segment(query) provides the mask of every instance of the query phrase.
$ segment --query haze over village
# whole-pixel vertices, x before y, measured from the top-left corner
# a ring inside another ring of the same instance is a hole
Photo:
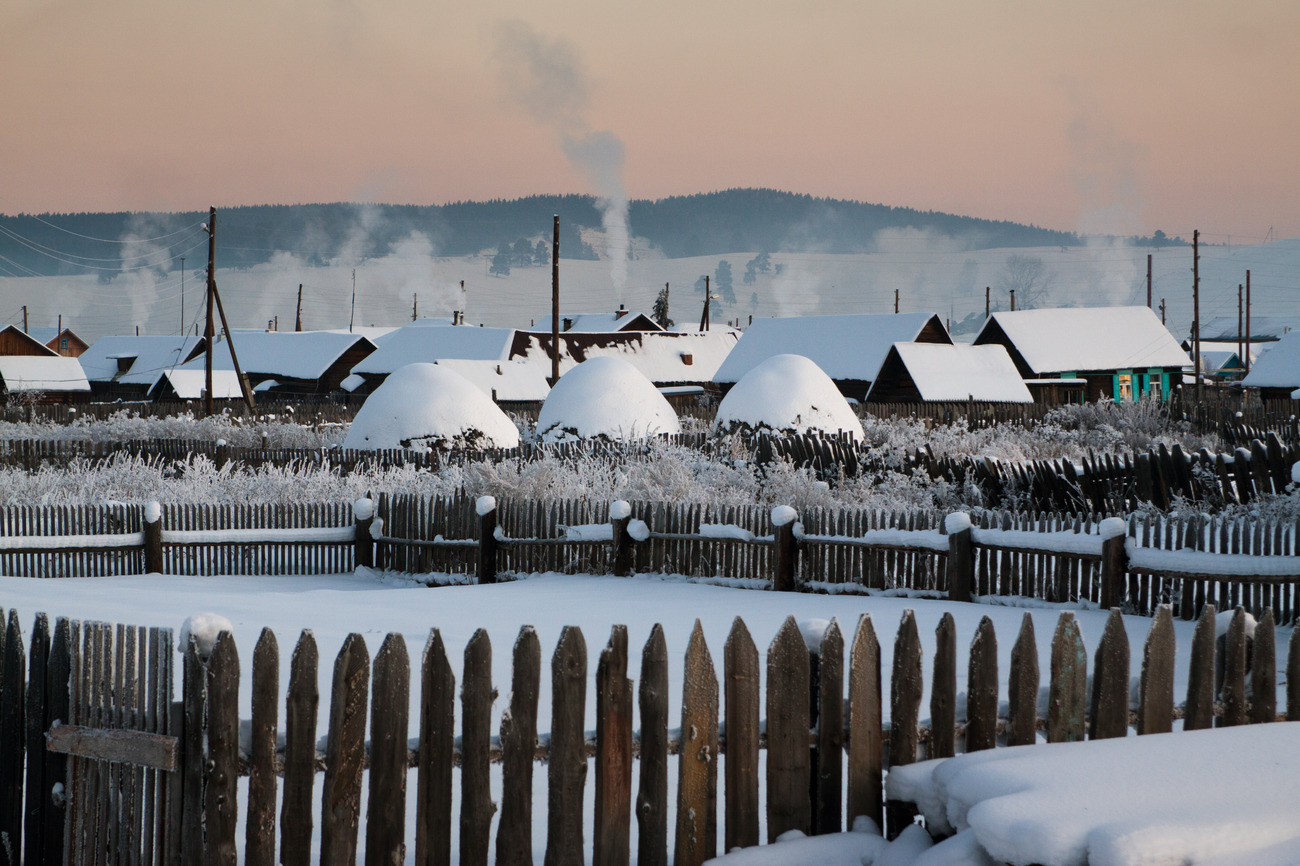
[[[0,14],[0,619],[0,863],[371,863],[916,866],[1281,866],[1300,860],[1300,161],[1300,5],[1273,0],[1066,4],[911,2],[538,4],[48,2],[10,0]]]

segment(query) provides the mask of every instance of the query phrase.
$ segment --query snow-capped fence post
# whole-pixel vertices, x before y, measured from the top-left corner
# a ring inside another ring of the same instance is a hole
[[[161,574],[164,569],[163,560],[161,506],[157,501],[151,501],[144,506],[144,569],[146,574]]]
[[[945,517],[945,526],[948,536],[949,548],[947,560],[948,593],[949,601],[970,602],[972,598],[971,590],[974,571],[974,558],[972,536],[972,525],[969,515],[964,512],[954,512]]]
[[[374,541],[372,533],[372,529],[374,522],[374,501],[368,498],[360,498],[353,504],[353,513],[355,530],[354,551],[354,562],[356,567],[374,567]]]
[[[217,470],[221,470],[229,463],[231,458],[230,453],[231,451],[229,443],[224,439],[218,439],[216,442],[214,462]]]
[[[791,506],[777,506],[772,510],[771,517],[774,540],[774,554],[773,559],[774,571],[772,589],[776,591],[793,591],[795,587],[795,576],[797,560],[797,547],[795,533],[797,514]]]
[[[476,503],[476,510],[480,520],[480,528],[478,550],[478,564],[477,577],[479,585],[495,583],[497,574],[496,557],[498,542],[496,535],[498,528],[497,503],[493,496],[480,496]]]
[[[1109,609],[1121,606],[1124,600],[1127,572],[1127,557],[1125,549],[1126,525],[1122,518],[1108,518],[1102,521],[1100,528],[1103,541],[1100,575],[1100,608]],[[1190,598],[1191,588],[1190,583],[1186,583],[1183,588],[1184,593]]]
[[[614,546],[613,565],[613,575],[621,577],[631,576],[633,570],[634,540],[629,531],[629,525],[631,521],[631,505],[624,500],[618,500],[610,504],[609,515]]]

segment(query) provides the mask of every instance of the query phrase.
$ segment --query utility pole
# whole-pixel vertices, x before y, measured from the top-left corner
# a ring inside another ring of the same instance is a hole
[[[1245,293],[1245,343],[1246,357],[1244,360],[1246,368],[1246,372],[1249,373],[1251,365],[1250,357],[1251,353],[1251,323],[1250,319],[1251,311],[1251,272],[1248,268],[1246,272]]]
[[[1237,340],[1237,351],[1240,367],[1242,355],[1243,319],[1243,286],[1239,283],[1238,290],[1238,317]]]
[[[1193,249],[1193,273],[1194,277],[1193,292],[1194,309],[1193,314],[1193,336],[1194,354],[1193,363],[1196,387],[1196,398],[1199,405],[1203,400],[1203,391],[1201,379],[1201,350],[1199,308],[1199,230],[1194,230]]]
[[[551,367],[550,385],[554,386],[560,378],[559,369],[559,333],[560,323],[559,272],[560,223],[558,214],[553,216],[552,280]]]
[[[237,377],[245,404],[251,410],[255,408],[253,393],[249,383],[239,364],[232,336],[220,296],[213,278],[212,285],[212,292],[221,321],[223,330],[232,359],[232,364]]]
[[[1146,277],[1147,295],[1147,305],[1149,309],[1152,307],[1152,290],[1153,286],[1152,275],[1152,266],[1153,258],[1152,254],[1147,254],[1147,273]]]
[[[214,280],[216,213],[215,207],[211,207],[207,228],[209,236],[206,292],[207,300],[206,321],[204,335],[206,343],[205,368],[205,415],[210,416],[214,414],[213,390],[213,355],[215,338],[214,311],[215,279]]]
[[[24,333],[29,332],[28,321],[28,309],[27,305],[23,305],[22,309],[23,311],[23,329]]]
[[[356,272],[354,267],[352,270],[352,291],[351,310],[349,326],[349,333],[353,333],[353,328],[355,317],[356,283]]]
[[[1162,326],[1166,324],[1166,305],[1165,300],[1163,297],[1160,302],[1160,310]]]
[[[418,318],[418,293],[413,293],[413,309],[412,322],[416,321]]]
[[[986,286],[986,291],[985,295],[986,305],[985,315],[986,319],[990,318],[990,287]]]
[[[699,330],[702,332],[709,329],[710,320],[710,277],[705,274],[705,298]]]
[[[303,285],[299,283],[297,298],[295,326],[295,331],[300,332],[302,331],[301,309],[302,307],[302,293]]]
[[[894,294],[894,314],[899,314],[899,291],[896,287]]]
[[[1010,289],[1009,292],[1010,299],[1009,306],[1010,311],[1016,311],[1015,298],[1015,289]]]
[[[184,337],[186,330],[184,308],[184,290],[185,268],[185,257],[181,255],[180,260],[181,267],[180,306],[180,314],[181,336]]]

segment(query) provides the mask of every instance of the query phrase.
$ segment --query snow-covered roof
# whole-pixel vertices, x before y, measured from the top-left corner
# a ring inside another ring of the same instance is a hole
[[[1267,352],[1262,352],[1251,368],[1250,373],[1241,381],[1244,387],[1285,388],[1300,388],[1300,331],[1294,331],[1284,335]]]
[[[1234,341],[1213,341],[1201,340],[1201,347],[1202,354],[1213,352],[1229,352],[1237,355],[1239,345]],[[1274,343],[1261,344],[1242,344],[1243,349],[1250,348],[1249,354],[1252,361],[1257,357],[1258,352],[1264,351]],[[1193,350],[1192,340],[1184,340],[1181,345],[1186,353],[1190,356]]]
[[[874,378],[891,346],[896,342],[916,340],[935,313],[905,313],[897,314],[823,316],[755,319],[715,375],[712,381],[723,384],[738,382],[745,374],[767,359],[780,354],[797,354],[810,359],[832,379],[869,381]]]
[[[330,331],[272,331],[235,329],[232,334],[240,367],[247,374],[269,375],[292,379],[312,380],[321,378],[339,358],[360,341],[370,342],[362,335]],[[233,370],[229,346],[223,335],[219,335],[213,358],[213,369]],[[204,369],[206,362],[203,357],[197,357],[184,366],[188,369]]]
[[[963,401],[1031,403],[1033,398],[1005,348],[998,344],[976,346],[961,344],[943,344],[900,342],[893,346],[924,401]],[[882,380],[878,378],[873,381],[873,392]]]
[[[0,376],[7,392],[86,392],[91,389],[78,359],[59,356],[0,356]]]
[[[536,365],[523,360],[493,361],[458,359],[440,359],[434,364],[457,372],[490,397],[495,396],[496,401],[544,401],[551,390],[545,372]]]
[[[1300,330],[1300,317],[1277,317],[1253,316],[1250,322],[1251,342],[1280,339],[1286,332]],[[1209,341],[1235,342],[1238,334],[1238,320],[1236,316],[1212,318],[1200,328],[1202,342]]]
[[[631,330],[633,325],[637,325],[634,330],[659,331],[663,329],[647,316],[636,311],[623,311],[621,314],[617,312],[603,313],[585,313],[561,315],[561,332],[586,333],[599,333]],[[530,330],[549,333],[552,328],[552,317],[548,315],[537,321]]]
[[[422,362],[429,363],[446,359],[458,359],[503,361],[508,359],[515,333],[514,329],[465,326],[433,327],[414,324],[402,328],[384,338],[377,350],[352,368],[353,373],[384,375],[409,364]]]
[[[729,391],[718,406],[714,428],[725,431],[739,424],[754,429],[768,428],[773,430],[838,434],[843,433],[855,440],[862,439],[862,426],[856,415],[828,375],[809,359],[798,355],[782,354],[766,359],[751,370]]]
[[[157,393],[164,381],[170,385],[177,398],[183,400],[195,400],[203,398],[206,382],[206,371],[201,367],[197,369],[184,369],[164,370],[151,390],[151,397],[158,397]],[[216,400],[242,399],[242,393],[238,378],[233,370],[224,370],[214,369],[212,396]]]
[[[990,342],[998,327],[1002,330],[1034,374],[1156,367],[1175,368],[1190,366],[1191,361],[1155,313],[1145,306],[1037,309],[993,313],[976,338],[976,345]]]
[[[561,347],[560,368],[561,376],[584,360],[596,357],[620,357],[627,361],[648,379],[657,384],[709,382],[737,344],[737,332],[729,328],[702,332],[621,332],[617,333],[560,335]],[[533,332],[519,332],[512,357],[524,359],[542,368],[550,376],[549,336]]]
[[[1201,368],[1203,372],[1213,372],[1227,368],[1235,370],[1240,367],[1240,360],[1235,351],[1227,350],[1207,350],[1203,348],[1201,354]]]
[[[163,371],[177,367],[183,363],[201,342],[201,338],[192,336],[128,336],[105,336],[90,346],[78,359],[88,380],[95,382],[116,382],[148,386],[152,385]],[[126,372],[118,377],[119,359],[134,359]]]
[[[402,367],[392,373],[368,398],[356,415],[344,442],[344,448],[372,450],[406,448],[423,452],[429,449],[515,447],[519,444],[518,430],[506,415],[478,388],[462,376],[446,367],[429,363],[417,363]]]
[[[664,396],[660,394],[649,380],[624,359],[615,357],[596,357],[583,362],[564,375],[552,390],[538,416],[537,430],[547,443],[604,436],[614,440],[627,440],[681,432],[676,414]]]

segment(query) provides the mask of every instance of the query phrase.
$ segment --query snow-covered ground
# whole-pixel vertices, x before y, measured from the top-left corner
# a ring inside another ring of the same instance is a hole
[[[320,648],[321,715],[318,734],[325,735],[332,662],[348,632],[362,633],[372,654],[388,632],[402,633],[414,664],[420,658],[430,627],[439,629],[458,677],[464,647],[477,628],[486,628],[494,643],[493,679],[502,692],[494,708],[493,731],[498,730],[510,679],[510,649],[521,625],[536,627],[546,665],[564,625],[581,626],[589,649],[587,729],[595,731],[594,672],[613,624],[629,626],[630,676],[639,677],[639,654],[654,623],[663,624],[669,650],[671,720],[679,718],[682,661],[690,629],[699,618],[720,676],[723,645],[735,617],[742,616],[762,653],[788,615],[803,620],[837,618],[849,636],[861,615],[869,613],[882,643],[882,670],[890,671],[893,637],[904,609],[915,609],[929,669],[937,623],[945,611],[955,616],[959,646],[966,646],[983,616],[992,618],[999,636],[999,667],[1004,695],[1012,643],[1026,612],[1035,622],[1042,671],[1049,670],[1048,637],[1055,628],[1059,606],[1006,607],[874,597],[757,592],[649,576],[623,579],[604,576],[547,574],[498,585],[424,588],[400,576],[364,572],[320,577],[211,577],[143,576],[48,580],[0,577],[0,605],[20,611],[25,628],[38,610],[57,616],[179,628],[187,617],[208,611],[229,618],[246,671],[241,683],[241,718],[251,717],[248,663],[262,627],[275,630],[282,655],[281,693],[287,688],[289,658],[300,630],[311,628]],[[848,835],[831,840],[784,842],[750,863],[911,863],[924,846],[916,835],[887,847],[864,836]],[[1176,622],[1177,650],[1175,696],[1184,695],[1192,624]],[[1094,610],[1075,610],[1090,656],[1103,630],[1105,613]],[[1127,616],[1124,621],[1134,656],[1132,675],[1137,676],[1141,648],[1151,620]],[[550,678],[544,674],[540,682],[539,731],[550,729]],[[534,820],[534,852],[539,862],[545,849],[545,821]],[[545,771],[539,766],[534,774],[534,802],[545,803]],[[1278,630],[1279,647],[1291,638],[1290,628]],[[958,690],[964,691],[965,665],[958,665]],[[412,728],[418,718],[416,693],[412,695]],[[1276,752],[1280,760],[1293,760],[1292,751]],[[588,815],[594,787],[589,774]]]

